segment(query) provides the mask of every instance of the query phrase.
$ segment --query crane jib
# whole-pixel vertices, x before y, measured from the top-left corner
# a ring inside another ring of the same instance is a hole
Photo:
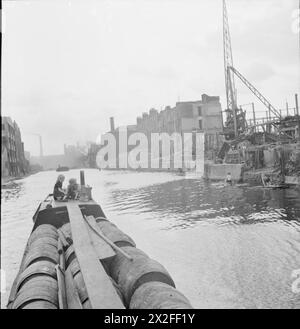
[[[276,117],[281,118],[280,112],[277,111],[274,106],[272,106],[268,100],[249,82],[238,70],[231,66],[227,68],[232,71],[252,92],[275,116],[276,114]]]

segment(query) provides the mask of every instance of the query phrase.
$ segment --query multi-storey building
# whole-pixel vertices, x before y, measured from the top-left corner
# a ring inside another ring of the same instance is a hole
[[[11,176],[17,176],[26,174],[29,170],[29,162],[26,160],[24,150],[24,143],[22,142],[20,130],[16,122],[9,117],[2,117],[2,145],[1,149],[2,153],[1,155],[2,169],[1,173],[2,177]]]
[[[206,156],[210,158],[219,151],[222,145],[224,138],[222,134],[223,130],[223,123],[221,106],[219,97],[213,97],[203,94],[200,101],[177,102],[175,107],[168,106],[160,112],[155,109],[150,109],[149,113],[145,112],[136,119],[136,125],[127,126],[127,140],[134,132],[139,132],[145,134],[148,138],[148,150],[150,150],[151,133],[166,133],[170,135],[174,133],[182,134],[186,133],[205,132],[205,144]],[[117,155],[117,168],[119,168],[119,140],[120,128],[115,128],[113,117],[110,120],[111,127],[109,133],[115,135]],[[91,166],[96,166],[96,155],[101,146],[95,144],[90,147],[88,159]],[[135,146],[127,145],[127,153]],[[195,157],[195,142],[193,145],[193,154]],[[173,152],[171,147],[171,152]]]
[[[153,132],[165,132],[171,134],[175,132],[181,133],[190,132],[205,132],[205,147],[207,151],[218,150],[221,146],[223,141],[223,137],[221,134],[223,130],[223,123],[221,106],[219,97],[213,97],[203,94],[201,100],[197,101],[177,102],[175,107],[171,108],[169,105],[163,110],[159,112],[153,108],[147,113],[143,113],[142,117],[138,117],[136,121],[136,131],[143,132],[148,135]]]

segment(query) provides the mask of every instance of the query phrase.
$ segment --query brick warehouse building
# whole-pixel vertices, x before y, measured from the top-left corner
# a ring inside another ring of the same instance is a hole
[[[24,145],[21,138],[21,133],[19,128],[16,122],[9,117],[1,117],[2,131],[1,157],[1,176],[6,177],[10,176],[13,177],[20,176],[24,175],[29,172],[29,161],[25,158]]]

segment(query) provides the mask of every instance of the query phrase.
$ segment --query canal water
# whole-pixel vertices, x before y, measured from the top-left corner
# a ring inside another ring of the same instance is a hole
[[[300,308],[300,293],[295,292],[295,271],[300,269],[300,193],[294,189],[278,190],[267,190],[259,187],[241,186],[226,186],[222,183],[209,183],[195,179],[189,179],[170,173],[147,173],[89,170],[85,170],[87,184],[93,186],[93,197],[102,207],[108,218],[114,222],[134,239],[138,247],[165,266],[173,278],[179,290],[187,296],[195,308]],[[1,308],[5,307],[12,283],[17,273],[26,242],[32,228],[32,217],[39,203],[52,189],[57,176],[55,170],[39,173],[18,181],[18,186],[13,189],[2,190],[1,253],[1,269],[6,277],[6,287],[1,285]],[[79,170],[66,171],[66,179],[73,177],[79,178]]]

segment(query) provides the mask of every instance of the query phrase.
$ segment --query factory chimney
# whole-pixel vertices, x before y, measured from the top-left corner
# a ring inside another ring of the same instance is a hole
[[[42,139],[41,135],[39,135],[39,139],[40,149],[40,157],[43,157],[43,150]]]
[[[110,117],[110,131],[114,131],[115,129],[114,121],[114,117]]]

